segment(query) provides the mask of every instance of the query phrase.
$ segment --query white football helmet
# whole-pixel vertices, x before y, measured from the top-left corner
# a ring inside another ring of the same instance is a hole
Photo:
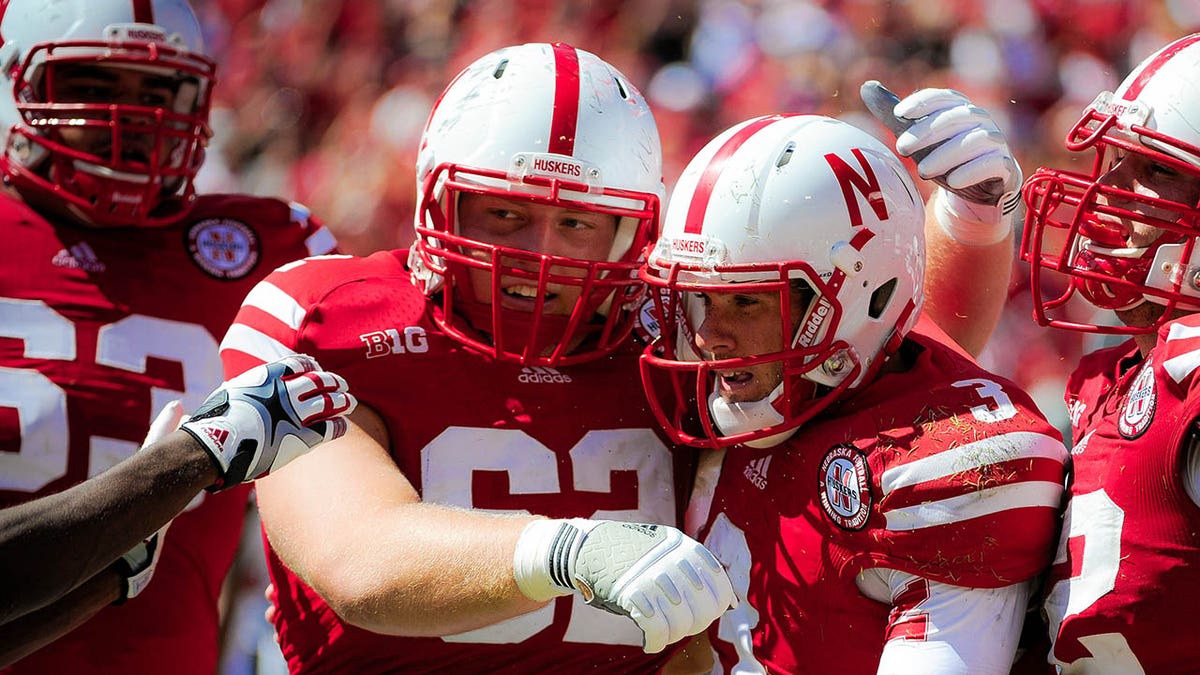
[[[501,359],[536,365],[562,365],[594,358],[612,351],[628,337],[645,287],[636,274],[644,249],[656,233],[660,201],[664,193],[660,140],[654,119],[643,97],[619,71],[589,52],[557,43],[510,46],[482,57],[462,71],[445,90],[429,117],[420,145],[417,169],[419,200],[415,222],[417,238],[408,258],[415,282],[429,297],[441,293],[435,320],[452,337]],[[493,245],[460,236],[456,214],[458,196],[464,192],[488,194],[618,216],[617,238],[606,261],[586,261]],[[499,299],[503,279],[538,286],[537,297],[546,298],[548,284],[577,286],[583,290],[569,317],[504,309]],[[465,275],[471,268],[490,271],[492,298],[476,298]]]
[[[1090,332],[1128,334],[1154,332],[1179,309],[1200,310],[1200,254],[1195,243],[1200,230],[1200,202],[1193,200],[1184,203],[1116,187],[1104,181],[1106,172],[1124,155],[1138,155],[1162,167],[1163,180],[1189,180],[1200,186],[1200,33],[1171,42],[1138,65],[1115,91],[1100,94],[1066,136],[1065,147],[1074,152],[1093,150],[1096,156],[1088,172],[1040,168],[1026,182],[1023,195],[1029,207],[1022,244],[1022,258],[1031,264],[1035,316],[1041,324]],[[1161,318],[1152,325],[1140,327],[1087,324],[1067,318],[1065,304],[1076,294],[1100,309],[1126,310],[1148,301],[1166,306]],[[1130,247],[1118,220],[1160,228],[1165,232],[1149,246]],[[1044,269],[1066,274],[1070,282],[1061,296],[1048,297],[1041,277]]]
[[[0,20],[2,83],[0,98],[0,138],[5,176],[28,200],[40,205],[66,210],[87,224],[102,226],[151,226],[167,223],[192,204],[194,176],[202,164],[205,144],[211,134],[207,123],[215,65],[204,53],[198,19],[185,0],[11,0],[4,4]],[[64,67],[81,66],[130,69],[162,74],[178,85],[173,109],[151,105],[120,105],[104,102],[84,103],[59,99],[54,76]],[[60,131],[82,127],[107,131],[112,137],[102,155],[67,146]],[[168,197],[177,197],[171,208],[151,214]]]
[[[924,219],[922,199],[907,170],[887,147],[869,134],[841,121],[813,115],[773,115],[742,122],[716,137],[688,164],[671,197],[661,236],[651,250],[642,275],[649,284],[661,317],[662,335],[646,349],[642,361],[643,384],[659,422],[676,441],[704,448],[746,443],[760,448],[776,444],[847,392],[869,381],[916,321],[921,305],[924,268]],[[706,361],[694,337],[704,320],[704,307],[695,294],[779,292],[783,352]],[[765,399],[729,404],[717,392],[715,373],[772,361],[782,362],[783,380]],[[815,294],[799,316],[792,315],[790,295],[799,283]]]

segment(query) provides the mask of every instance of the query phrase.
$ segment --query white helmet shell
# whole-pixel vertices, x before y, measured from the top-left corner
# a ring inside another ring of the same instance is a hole
[[[562,43],[533,43],[499,49],[476,60],[453,80],[436,103],[423,134],[417,159],[418,205],[415,221],[418,235],[409,257],[414,281],[429,297],[444,290],[446,330],[454,338],[524,364],[559,365],[609,352],[626,338],[644,287],[635,274],[642,253],[657,231],[660,203],[664,193],[661,146],[655,121],[643,96],[619,71],[593,54]],[[608,322],[597,350],[567,354],[558,348],[574,340],[576,329],[537,332],[526,324],[548,322],[511,312],[508,318],[525,325],[502,329],[500,316],[482,317],[487,301],[463,296],[451,310],[452,295],[466,292],[456,279],[465,266],[488,269],[495,279],[522,274],[518,269],[493,262],[518,257],[549,266],[549,256],[459,238],[455,210],[458,193],[484,193],[584,211],[602,212],[619,218],[616,236],[606,261],[554,261],[554,267],[577,266],[580,287],[599,281],[604,288],[582,294],[570,321],[578,328],[592,327],[598,315]],[[464,308],[476,310],[477,320],[460,325]]]
[[[663,234],[650,252],[645,277],[665,291],[731,292],[730,283],[769,282],[803,281],[816,295],[795,327],[782,328],[793,339],[777,357],[807,380],[831,389],[828,399],[862,384],[882,362],[887,345],[895,345],[914,325],[921,307],[924,269],[924,215],[922,199],[908,172],[892,151],[868,133],[835,119],[809,115],[775,115],[748,120],[722,133],[696,155],[677,182],[664,222]],[[731,408],[711,392],[707,398],[723,434],[732,435],[770,429],[794,430],[817,409],[806,403],[782,400],[789,388],[786,380],[769,398]],[[679,303],[674,310],[681,315],[664,317],[664,330],[678,323],[676,357],[680,363],[702,358],[693,338],[703,318],[701,307]],[[733,428],[739,418],[751,428]]]

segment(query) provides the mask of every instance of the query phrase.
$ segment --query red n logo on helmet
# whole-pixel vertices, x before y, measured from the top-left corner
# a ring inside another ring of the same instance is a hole
[[[825,158],[837,178],[843,194],[852,227],[860,227],[863,222],[859,202],[855,192],[862,195],[870,205],[878,219],[882,221],[889,218],[878,179],[862,152],[859,148],[852,148],[851,152],[862,168],[862,174],[855,171],[845,160],[833,153],[826,154]]]

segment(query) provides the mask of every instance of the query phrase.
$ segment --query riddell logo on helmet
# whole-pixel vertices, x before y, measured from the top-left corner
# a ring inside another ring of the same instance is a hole
[[[518,377],[518,381],[524,383],[570,383],[573,379],[552,368],[535,366],[522,368],[521,374]]]
[[[581,177],[583,173],[581,164],[537,157],[533,159],[533,171],[539,173],[546,173],[575,178]]]
[[[824,296],[820,296],[817,305],[810,314],[802,332],[797,342],[799,347],[807,347],[813,344],[820,329],[829,314],[832,310],[832,307]]]

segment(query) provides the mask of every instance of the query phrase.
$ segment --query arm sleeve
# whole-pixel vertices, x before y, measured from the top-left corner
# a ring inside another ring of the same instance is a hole
[[[944,675],[1003,675],[1009,672],[1015,657],[1032,581],[991,589],[968,588],[941,583],[896,570],[877,569],[865,571],[859,578],[859,585],[868,596],[875,596],[881,591],[888,593],[893,608],[884,638],[886,642],[877,672],[881,675],[921,675],[929,673]]]

